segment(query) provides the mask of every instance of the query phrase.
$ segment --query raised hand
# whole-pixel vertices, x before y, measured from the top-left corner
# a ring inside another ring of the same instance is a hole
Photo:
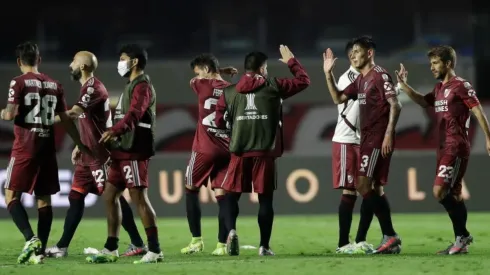
[[[327,74],[331,72],[335,66],[336,61],[337,59],[330,48],[328,48],[323,54],[323,58],[324,62],[323,63],[323,67],[325,74]]]
[[[238,70],[236,68],[232,67],[225,67],[220,69],[220,74],[228,75],[233,76],[237,74],[238,72]]]
[[[400,71],[396,70],[395,73],[397,77],[397,81],[402,84],[407,84],[408,75],[408,71],[407,71],[402,63],[400,63]]]
[[[278,60],[284,63],[287,64],[290,59],[294,58],[294,56],[293,54],[286,45],[280,45],[280,48],[279,48],[281,56],[281,59]]]

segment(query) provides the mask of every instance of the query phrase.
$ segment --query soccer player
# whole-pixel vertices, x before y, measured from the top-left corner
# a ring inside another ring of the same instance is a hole
[[[124,91],[121,95],[115,111],[115,124],[113,128],[103,133],[100,142],[114,144],[115,149],[111,151],[111,164],[109,168],[108,183],[104,192],[108,214],[108,237],[103,249],[99,254],[88,257],[86,261],[95,263],[114,262],[118,259],[118,239],[121,222],[121,207],[119,201],[123,191],[128,187],[131,199],[135,202],[147,235],[148,245],[148,252],[138,261],[134,264],[163,262],[163,254],[160,248],[155,212],[149,200],[147,193],[149,160],[155,153],[155,143],[154,132],[156,112],[156,94],[149,77],[144,71],[148,60],[147,51],[137,44],[129,44],[122,47],[120,51],[120,60],[117,67],[119,75],[129,80]]]
[[[368,204],[363,201],[361,205],[361,216],[357,234],[355,244],[351,244],[349,240],[349,235],[352,222],[353,211],[357,197],[356,187],[358,171],[360,134],[359,127],[359,101],[350,99],[345,102],[337,105],[339,114],[335,131],[332,141],[333,146],[332,159],[333,188],[342,190],[342,194],[338,210],[339,228],[339,236],[338,245],[336,252],[342,254],[365,253],[371,253],[374,249],[372,245],[366,242],[366,236],[374,214]],[[353,41],[350,41],[346,44],[345,51],[348,56],[351,63],[350,67],[339,79],[337,86],[340,92],[348,86],[353,83],[360,73],[354,66],[352,56]]]
[[[201,234],[201,212],[198,195],[201,186],[207,186],[210,179],[219,208],[218,221],[218,245],[211,255],[226,255],[226,240],[228,233],[224,227],[223,217],[224,191],[220,188],[225,176],[230,158],[228,148],[229,140],[227,128],[218,128],[214,121],[216,104],[223,91],[223,89],[231,84],[223,80],[220,74],[236,74],[237,70],[233,68],[224,68],[220,70],[217,58],[209,54],[201,54],[192,60],[190,64],[191,68],[197,76],[190,81],[190,86],[198,96],[199,116],[190,159],[186,172],[186,207],[188,223],[192,236],[191,241],[187,247],[181,249],[181,254],[189,254],[203,251],[204,245]]]
[[[273,193],[276,188],[276,173],[275,160],[283,154],[282,110],[282,101],[306,89],[310,83],[309,77],[302,66],[287,46],[280,45],[281,62],[287,64],[294,78],[290,79],[269,77],[267,73],[267,56],[261,52],[253,52],[246,55],[244,64],[245,72],[236,85],[226,87],[217,104],[215,122],[217,126],[221,128],[227,126],[231,127],[231,134],[229,148],[231,159],[222,186],[226,192],[225,225],[228,233],[227,246],[228,255],[239,255],[239,243],[236,228],[236,222],[238,215],[238,203],[241,193],[253,191],[258,194],[259,205],[258,222],[260,230],[260,244],[259,255],[263,256],[274,255],[269,244],[272,231],[274,215],[273,204]]]
[[[82,144],[78,130],[66,112],[66,105],[63,88],[57,81],[38,71],[38,65],[42,62],[37,44],[26,42],[16,47],[17,63],[23,75],[15,77],[10,83],[7,107],[0,112],[0,119],[8,121],[14,121],[14,141],[5,183],[5,202],[14,222],[26,240],[25,245],[17,260],[18,263],[25,263],[36,264],[41,263],[50,232],[53,216],[50,196],[60,191],[54,132],[55,114],[59,115],[62,125],[83,153],[91,154],[88,148]],[[38,210],[38,216],[37,237],[33,232],[26,212],[21,202],[22,193],[31,193],[35,193]]]
[[[470,151],[470,143],[467,132],[470,124],[470,111],[475,115],[486,137],[486,148],[490,155],[490,134],[488,120],[472,86],[467,80],[457,76],[454,70],[457,58],[455,50],[449,46],[438,46],[431,49],[428,53],[431,70],[435,78],[439,81],[431,92],[425,95],[418,92],[408,85],[404,76],[407,72],[402,64],[400,70],[396,72],[402,90],[416,103],[424,108],[433,107],[435,112],[437,120],[437,127],[439,134],[439,145],[437,151],[437,158],[436,175],[433,188],[433,195],[447,211],[453,226],[455,241],[448,248],[438,252],[438,254],[456,254],[467,253],[469,244],[473,241],[473,237],[469,233],[466,226],[468,213],[463,199],[461,195],[462,181],[467,168]]]
[[[74,120],[78,119],[82,142],[90,147],[97,157],[81,154],[77,146],[72,153],[72,161],[75,167],[73,182],[69,196],[70,206],[66,215],[63,234],[56,245],[46,249],[46,256],[51,257],[66,257],[68,253],[68,247],[82,218],[84,211],[84,201],[87,194],[92,193],[100,196],[104,189],[107,178],[106,163],[109,157],[109,152],[104,145],[98,142],[103,132],[112,127],[112,118],[109,106],[109,95],[103,83],[93,75],[98,65],[97,57],[92,52],[82,51],[76,54],[70,66],[72,80],[80,82],[81,86],[79,101],[66,113]],[[124,255],[144,254],[146,249],[136,226],[131,208],[125,198],[121,195],[120,200],[122,211],[122,225],[129,234],[132,243]]]
[[[363,198],[372,208],[379,221],[382,232],[384,236],[382,242],[373,253],[393,253],[393,250],[401,245],[401,240],[394,230],[391,217],[391,210],[385,194],[381,191],[383,195],[377,194],[376,189],[387,184],[390,161],[394,146],[395,127],[402,108],[397,99],[395,89],[390,75],[381,67],[374,63],[375,44],[370,37],[365,36],[354,39],[352,53],[352,62],[361,75],[341,92],[336,86],[333,71],[336,59],[330,49],[325,52],[324,70],[326,74],[327,86],[335,104],[345,103],[350,98],[359,100],[360,110],[361,140],[360,145],[360,168],[358,172],[358,180],[356,188]]]

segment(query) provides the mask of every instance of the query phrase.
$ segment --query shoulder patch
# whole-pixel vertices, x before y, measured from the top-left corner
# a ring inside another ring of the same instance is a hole
[[[94,85],[95,80],[93,76],[92,78],[90,78],[87,82],[86,86],[90,86],[89,87]]]
[[[88,87],[87,90],[87,94],[89,94],[89,95],[94,93],[94,88],[92,87]]]
[[[9,87],[12,88],[16,83],[15,79],[14,81],[13,79],[10,83]]]
[[[471,89],[472,87],[472,85],[468,82],[464,82],[463,85],[466,89]]]

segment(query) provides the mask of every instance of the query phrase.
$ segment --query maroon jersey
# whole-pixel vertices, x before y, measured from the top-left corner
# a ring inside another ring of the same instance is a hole
[[[461,157],[468,157],[470,153],[470,142],[468,138],[468,129],[470,125],[470,109],[480,104],[475,91],[469,82],[459,77],[454,76],[445,85],[441,82],[435,85],[433,91],[425,96],[426,102],[435,109],[439,139],[438,153],[446,154]]]
[[[345,94],[350,98],[358,99],[360,108],[360,123],[361,133],[372,133],[383,137],[387,128],[389,120],[390,106],[388,99],[396,96],[396,94],[392,79],[385,69],[376,65],[364,77],[361,73],[353,83],[348,86],[343,92]]]
[[[223,92],[223,89],[230,85],[228,82],[222,80],[210,79],[201,79],[193,78],[190,83],[191,87],[198,96],[199,113],[197,126],[194,138],[192,150],[196,152],[207,154],[229,154],[228,150],[229,140],[228,131],[217,127],[214,120],[216,115],[215,108],[219,98]]]
[[[55,146],[54,125],[56,113],[67,111],[63,88],[59,83],[48,76],[44,74],[27,73],[14,78],[11,82],[8,100],[8,104],[13,104],[18,105],[18,112],[15,117],[14,122],[14,135],[15,137],[11,155],[13,157],[27,157],[42,156],[45,154],[55,154],[56,150]]]
[[[82,165],[88,165],[86,166],[104,164],[109,156],[109,151],[99,141],[103,132],[112,127],[112,120],[108,93],[103,83],[93,76],[81,87],[79,101],[75,104],[85,111],[79,116],[79,129],[82,143],[90,148],[91,151],[96,152],[100,159],[96,159],[86,154],[82,154]]]

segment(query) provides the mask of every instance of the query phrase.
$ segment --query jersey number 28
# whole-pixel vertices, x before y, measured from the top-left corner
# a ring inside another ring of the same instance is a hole
[[[54,124],[55,118],[55,110],[57,102],[57,97],[53,95],[46,95],[42,97],[37,93],[27,93],[24,99],[25,106],[32,107],[31,111],[27,114],[25,118],[25,122],[31,124],[41,124],[46,126],[50,126]]]
[[[214,110],[213,112],[204,118],[203,117],[202,124],[209,127],[217,127],[215,121],[216,113]],[[204,109],[209,110],[210,110],[217,104],[218,100],[219,99],[213,98],[209,98],[204,101]]]

